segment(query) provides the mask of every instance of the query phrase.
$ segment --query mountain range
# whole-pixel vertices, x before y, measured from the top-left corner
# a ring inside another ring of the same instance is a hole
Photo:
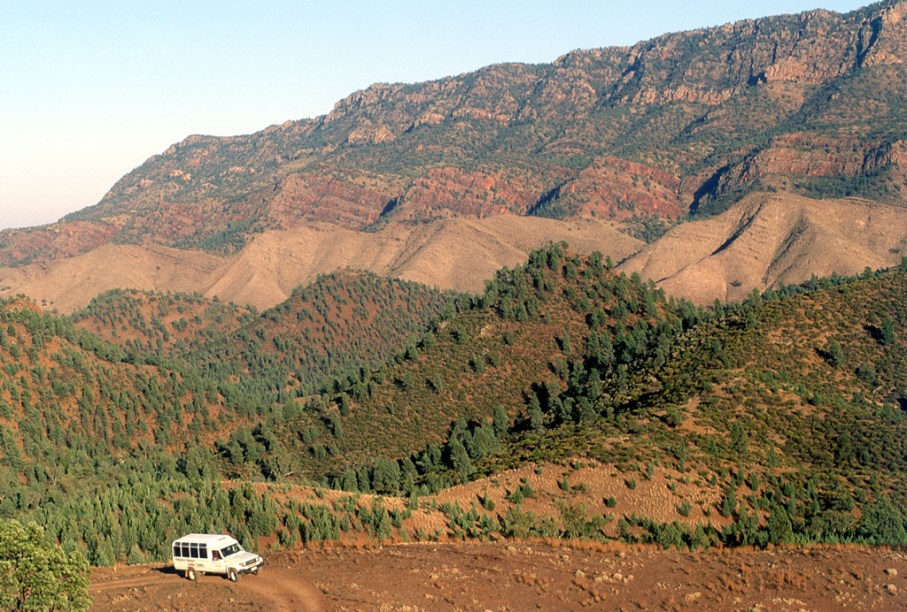
[[[905,200],[907,2],[890,0],[844,15],[818,10],[663,36],[631,47],[573,52],[547,65],[500,65],[423,84],[373,86],[340,102],[330,114],[232,138],[190,137],[121,178],[101,202],[49,226],[0,232],[0,475],[0,519],[37,520],[53,543],[98,565],[165,559],[172,539],[188,532],[230,532],[252,548],[293,548],[319,541],[377,542],[546,538],[655,544],[667,548],[818,543],[907,545],[907,204]]]
[[[897,264],[907,232],[904,209],[907,169],[907,2],[887,0],[844,15],[820,10],[666,35],[631,46],[574,51],[547,65],[504,64],[421,84],[377,84],[341,100],[327,116],[282,123],[251,135],[221,138],[194,135],[153,157],[118,181],[99,203],[47,226],[0,232],[0,289],[6,296],[24,292],[51,307],[70,312],[104,290],[120,287],[188,291],[266,307],[284,300],[296,285],[341,267],[361,268],[449,288],[476,290],[502,265],[514,265],[543,242],[566,239],[582,252],[600,250],[619,262],[639,253],[628,267],[699,301],[743,295],[782,282],[800,282],[812,275]],[[783,245],[793,236],[830,233],[854,244],[813,253],[805,240],[795,240],[785,262],[747,257],[747,249],[723,250],[724,258],[741,258],[734,271],[693,247],[676,261],[665,260],[693,235],[720,244],[739,242],[755,224],[738,227],[733,220],[752,216],[753,203],[737,208],[741,198],[760,192],[773,194],[758,215],[782,208],[798,211],[813,199],[812,214],[778,214],[752,243]],[[870,217],[884,220],[890,238],[878,240],[850,228]],[[651,242],[680,222],[665,247],[644,246],[615,231]],[[676,275],[697,259],[695,292]],[[92,274],[99,262],[123,261],[129,269]],[[699,225],[732,209],[722,222]],[[717,237],[718,226],[732,233]]]

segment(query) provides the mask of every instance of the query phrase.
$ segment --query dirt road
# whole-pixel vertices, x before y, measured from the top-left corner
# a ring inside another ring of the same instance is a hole
[[[334,548],[267,555],[268,563],[257,576],[243,576],[236,585],[219,576],[203,576],[193,584],[166,566],[103,568],[94,571],[91,588],[95,610],[531,610],[566,610],[606,606],[610,609],[826,610],[839,609],[907,610],[907,552],[857,548],[832,549],[822,548],[764,551],[723,551],[696,553],[599,547],[564,547],[541,543],[399,544],[377,548]]]
[[[95,569],[90,588],[94,610],[230,610],[319,611],[328,610],[323,598],[310,582],[303,580],[303,573],[297,568],[268,564],[255,576],[242,576],[235,585],[221,576],[208,575],[200,577],[192,583],[168,566],[141,566]]]

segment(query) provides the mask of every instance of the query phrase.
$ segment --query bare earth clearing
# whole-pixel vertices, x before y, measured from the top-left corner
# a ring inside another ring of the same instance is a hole
[[[94,569],[91,588],[95,610],[428,610],[451,609],[479,610],[580,609],[588,607],[626,610],[647,609],[796,610],[866,609],[887,610],[907,609],[907,552],[860,548],[817,548],[759,551],[736,550],[692,553],[597,545],[556,546],[546,543],[495,543],[404,544],[370,548],[329,548],[267,555],[268,563],[258,576],[243,576],[236,585],[219,576],[203,576],[193,584],[165,565],[153,565]]]

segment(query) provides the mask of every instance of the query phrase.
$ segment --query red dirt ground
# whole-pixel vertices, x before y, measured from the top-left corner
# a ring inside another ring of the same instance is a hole
[[[202,576],[193,584],[164,564],[94,569],[90,586],[95,610],[532,610],[611,609],[618,610],[679,609],[731,610],[907,610],[907,552],[853,547],[789,549],[762,551],[739,550],[692,553],[597,545],[556,546],[548,543],[496,543],[403,544],[370,548],[324,548],[267,555],[267,564],[257,576],[242,576],[236,585],[219,576]]]

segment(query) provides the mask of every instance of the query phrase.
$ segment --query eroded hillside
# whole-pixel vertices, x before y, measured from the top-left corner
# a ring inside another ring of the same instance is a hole
[[[500,216],[486,219],[454,219],[426,225],[393,225],[377,232],[358,232],[322,225],[264,233],[235,255],[223,255],[158,246],[108,245],[76,257],[45,263],[0,269],[0,296],[28,295],[44,307],[69,313],[87,305],[94,296],[116,289],[135,289],[165,293],[200,293],[204,296],[265,309],[285,301],[296,287],[313,282],[318,276],[349,268],[369,271],[385,276],[393,276],[445,289],[478,292],[499,268],[523,263],[531,250],[551,241],[567,241],[579,252],[601,251],[618,261],[637,251],[642,242],[618,231],[609,223],[591,221],[562,222],[539,218]]]
[[[864,200],[816,200],[784,194],[750,194],[724,213],[707,219],[681,224],[624,262],[620,269],[654,281],[671,295],[682,296],[701,304],[716,301],[740,301],[753,292],[804,282],[814,276],[855,275],[868,268],[873,270],[896,265],[907,250],[907,212],[903,207],[880,204]]]

